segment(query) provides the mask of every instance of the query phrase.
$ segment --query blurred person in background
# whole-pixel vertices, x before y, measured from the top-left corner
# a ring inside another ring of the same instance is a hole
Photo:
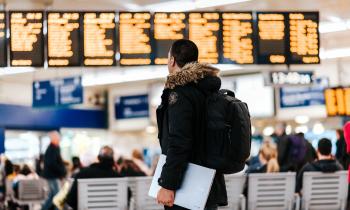
[[[282,166],[284,166],[288,164],[288,152],[290,148],[290,143],[288,139],[288,135],[286,133],[286,123],[282,122],[279,122],[275,127],[275,132],[271,136],[275,141],[277,145],[278,160],[279,165],[283,168]]]
[[[335,156],[336,158],[343,167],[343,168],[347,168],[348,164],[348,157],[346,144],[344,136],[344,131],[341,129],[337,129],[336,132],[336,136],[337,140],[336,145],[336,152]]]
[[[147,174],[132,160],[124,159],[121,165],[121,169],[120,174],[124,177],[130,177],[143,176],[147,176]]]
[[[73,157],[72,158],[72,163],[71,174],[73,178],[81,169],[82,167],[81,161],[80,163],[80,158],[75,156]]]
[[[348,121],[344,126],[343,130],[344,132],[344,137],[346,144],[346,149],[347,155],[350,155],[350,121]],[[348,196],[347,209],[350,210],[350,165],[349,165],[345,168],[344,168],[345,170],[348,169],[348,179],[349,187]]]
[[[296,191],[296,192],[300,193],[302,189],[302,185],[303,177],[304,172],[317,172],[332,173],[343,169],[343,168],[333,157],[331,153],[332,149],[332,141],[326,138],[323,138],[319,140],[318,145],[317,152],[318,160],[311,163],[307,163],[299,172],[297,176]]]
[[[149,176],[153,173],[152,172],[148,166],[146,164],[144,160],[144,157],[140,150],[134,149],[132,152],[132,159],[135,164],[148,176]]]
[[[44,175],[41,173],[43,173],[44,165],[44,154],[40,154],[39,157],[38,156],[35,160],[35,170],[38,175],[40,176]]]
[[[246,172],[247,173],[275,173],[280,171],[280,169],[277,158],[278,157],[276,144],[270,139],[265,139],[267,140],[264,140],[259,151],[258,158],[258,163],[253,164],[249,166]]]
[[[101,148],[101,149],[98,156],[98,162],[91,165],[89,167],[83,168],[78,172],[74,178],[74,181],[72,186],[67,196],[66,202],[71,208],[76,209],[78,208],[77,203],[78,205],[78,200],[77,202],[78,196],[78,185],[77,180],[79,179],[96,178],[110,178],[121,177],[119,173],[115,170],[114,165],[114,152],[112,148],[108,146],[105,146]]]
[[[67,172],[65,167],[64,162],[61,156],[59,144],[60,142],[60,135],[57,131],[53,131],[48,134],[50,138],[51,142],[46,151],[44,157],[44,162],[43,177],[47,180],[49,189],[47,200],[45,202],[42,207],[42,210],[47,210],[53,207],[52,198],[59,192],[60,180],[64,178],[65,177]]]

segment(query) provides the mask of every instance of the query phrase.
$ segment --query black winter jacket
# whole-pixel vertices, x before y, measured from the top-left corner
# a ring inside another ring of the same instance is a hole
[[[67,200],[66,201],[68,205],[74,209],[74,210],[78,208],[78,185],[77,181],[78,179],[97,178],[113,178],[120,177],[120,175],[113,169],[113,165],[111,164],[95,163],[86,168],[81,169],[79,173],[74,177],[74,181],[70,190],[67,196]]]
[[[60,152],[60,148],[59,147],[52,144],[50,144],[47,149],[44,156],[44,162],[43,177],[47,179],[57,179],[65,177],[66,173],[66,169],[63,162]]]
[[[335,160],[319,160],[312,163],[307,163],[301,170],[298,174],[297,179],[296,188],[296,192],[300,192],[302,188],[302,186],[303,176],[304,172],[317,172],[332,173],[341,170],[343,170],[343,167]]]
[[[206,93],[215,92],[219,90],[221,85],[221,81],[216,75],[219,70],[206,64],[194,63],[190,63],[185,66],[178,72],[169,76],[162,96],[162,102],[157,111],[157,118],[159,133],[159,138],[162,151],[167,157],[161,176],[159,180],[159,185],[170,190],[176,190],[180,188],[187,166],[189,162],[204,166],[203,161],[205,158],[203,140],[205,139],[207,123],[205,114]],[[217,173],[215,177],[207,203],[207,205],[219,204],[220,206],[227,205],[227,193],[223,174]]]

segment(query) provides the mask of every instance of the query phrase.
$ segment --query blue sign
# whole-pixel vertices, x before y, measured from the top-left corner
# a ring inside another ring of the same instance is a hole
[[[121,96],[116,98],[115,101],[115,118],[119,120],[122,119],[142,118],[146,118],[149,117],[149,108],[148,95],[136,95],[132,96]]]
[[[280,88],[280,108],[288,108],[303,107],[317,105],[325,105],[324,90],[327,86],[328,88],[328,79],[326,78],[319,78],[314,81],[314,85],[310,86],[300,87],[286,87]]]
[[[0,154],[3,154],[5,151],[5,130],[4,128],[0,128]]]
[[[81,77],[74,77],[68,78],[57,79],[46,81],[37,81],[33,82],[33,107],[42,107],[59,106],[63,106],[75,104],[79,104],[83,102],[83,89],[81,81]]]

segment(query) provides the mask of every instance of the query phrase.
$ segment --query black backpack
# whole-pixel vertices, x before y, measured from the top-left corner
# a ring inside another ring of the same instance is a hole
[[[244,169],[245,163],[250,154],[251,142],[251,125],[250,116],[247,104],[237,99],[232,91],[226,90],[222,90],[207,96],[207,124],[205,153],[205,165],[210,168],[216,169],[219,173],[229,174],[238,172]]]

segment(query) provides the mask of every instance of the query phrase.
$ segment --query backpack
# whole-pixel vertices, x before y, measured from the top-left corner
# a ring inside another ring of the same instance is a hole
[[[307,147],[306,149],[306,144],[305,139],[300,137],[296,135],[293,135],[289,137],[290,144],[290,148],[289,153],[290,159],[292,163],[301,164],[303,164],[305,160],[306,153]]]
[[[216,169],[219,173],[229,174],[238,172],[244,169],[245,163],[250,155],[251,141],[251,125],[250,116],[247,104],[237,99],[232,91],[226,90],[221,90],[206,97],[207,105],[207,124],[205,146],[205,165],[210,168]]]

